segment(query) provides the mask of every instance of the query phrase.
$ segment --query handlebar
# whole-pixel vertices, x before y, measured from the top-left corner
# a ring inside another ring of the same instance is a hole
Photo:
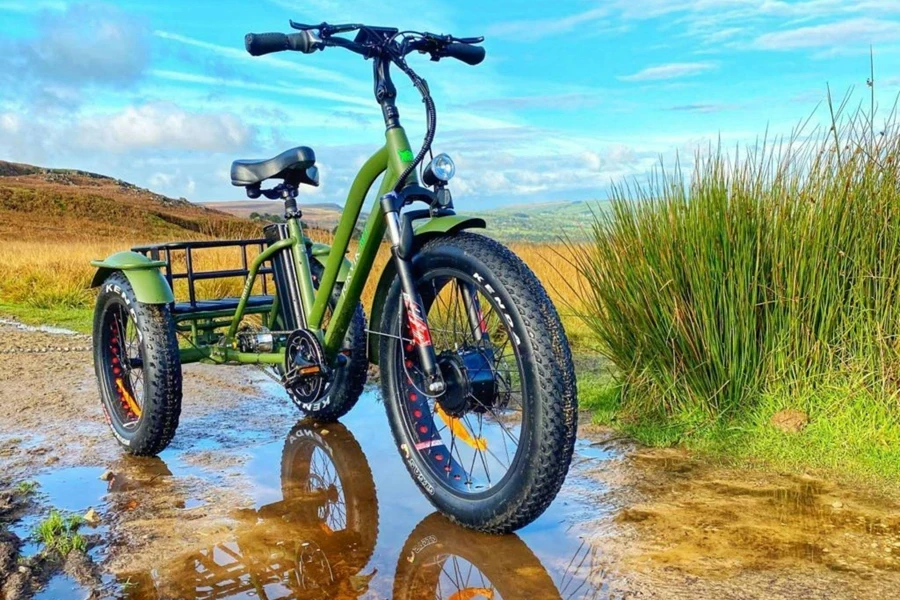
[[[483,41],[482,37],[461,38],[424,32],[400,31],[396,28],[376,27],[354,24],[332,25],[324,22],[318,25],[308,25],[291,21],[290,26],[300,32],[292,34],[271,33],[245,35],[245,47],[251,55],[256,56],[288,50],[310,53],[326,47],[341,47],[375,61],[375,96],[382,108],[387,129],[399,125],[398,114],[395,103],[396,90],[390,78],[389,65],[393,63],[408,76],[421,95],[426,108],[427,129],[422,147],[398,177],[393,191],[399,192],[405,184],[409,175],[421,164],[432,144],[436,128],[436,111],[427,83],[406,63],[405,56],[414,52],[430,55],[432,61],[450,57],[473,66],[481,63],[485,57],[485,48],[476,45]],[[336,34],[357,31],[355,39],[343,38]]]
[[[443,51],[443,55],[447,57],[454,58],[471,66],[479,65],[485,59],[485,48],[480,46],[476,46],[464,43],[453,42],[447,45]]]
[[[254,56],[258,56],[288,50],[310,53],[318,48],[318,41],[310,31],[302,31],[294,34],[272,33],[264,33],[258,34],[248,33],[245,37],[245,47],[248,53]]]
[[[474,45],[483,42],[483,37],[458,38],[450,35],[439,35],[426,32],[421,33],[409,32],[398,33],[396,29],[373,27],[355,24],[331,25],[327,23],[308,25],[291,21],[290,26],[300,32],[289,34],[278,33],[246,34],[245,47],[250,55],[257,56],[288,50],[309,53],[325,47],[343,47],[367,58],[387,52],[390,44],[394,44],[396,59],[415,51],[430,54],[433,61],[449,57],[473,66],[481,63],[485,57],[485,48]],[[419,37],[413,40],[406,39],[399,45],[393,41],[398,36],[411,33]],[[357,40],[349,40],[335,35],[358,30]],[[383,35],[378,44],[373,42],[379,34]]]

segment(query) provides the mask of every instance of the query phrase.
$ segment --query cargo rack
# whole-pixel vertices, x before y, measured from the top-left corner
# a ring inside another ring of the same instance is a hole
[[[188,302],[175,302],[173,309],[177,320],[182,320],[200,313],[232,311],[237,308],[239,298],[234,297],[208,300],[204,299],[198,300],[195,285],[197,281],[235,277],[246,277],[250,274],[247,248],[256,247],[261,253],[271,242],[263,237],[258,239],[173,242],[133,247],[131,251],[145,255],[152,260],[165,260],[164,277],[174,292],[176,280],[186,280],[188,285]],[[216,248],[241,248],[241,268],[206,271],[195,271],[193,266],[194,262],[194,251]],[[273,275],[273,268],[269,260],[256,271],[262,283],[262,295],[250,296],[246,312],[265,312],[270,309],[274,300],[274,296],[269,295],[268,277]],[[176,271],[173,267],[172,257],[183,251],[185,259],[185,271]]]

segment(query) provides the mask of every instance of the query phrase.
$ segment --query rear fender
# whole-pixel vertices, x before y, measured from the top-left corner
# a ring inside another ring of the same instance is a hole
[[[448,236],[467,229],[482,229],[486,227],[484,219],[476,217],[468,217],[460,215],[446,215],[428,219],[416,225],[414,231],[413,254],[426,242],[437,237]],[[369,323],[369,330],[376,332],[380,331],[385,300],[396,275],[396,268],[394,263],[391,259],[385,266],[379,278],[374,297]],[[368,335],[368,354],[370,362],[378,365],[379,335]]]
[[[129,281],[139,302],[150,304],[166,304],[174,302],[174,295],[166,279],[160,271],[160,267],[165,267],[166,261],[152,260],[141,254],[129,251],[123,251],[112,255],[104,260],[94,260],[89,264],[98,268],[90,284],[91,288],[100,286],[114,272],[121,271]]]

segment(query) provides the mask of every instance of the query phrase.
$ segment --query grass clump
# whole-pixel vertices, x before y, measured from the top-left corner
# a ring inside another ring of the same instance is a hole
[[[53,510],[48,517],[39,523],[35,530],[34,535],[43,545],[47,551],[59,554],[64,557],[73,551],[86,551],[86,542],[78,531],[84,521],[80,516],[76,515],[65,516],[57,510]]]
[[[847,100],[836,108],[829,103],[831,125],[808,131],[802,126],[788,138],[762,142],[731,154],[717,147],[696,156],[692,175],[661,169],[646,183],[615,188],[610,209],[596,215],[591,245],[573,248],[587,303],[581,315],[622,377],[616,395],[601,403],[601,419],[611,412],[645,437],[665,443],[689,439],[708,448],[740,439],[739,450],[806,464],[835,462],[837,455],[824,449],[839,447],[860,470],[874,469],[896,473],[888,464],[900,425],[900,137],[894,111],[879,128],[871,111],[846,111]],[[776,407],[804,409],[811,425],[797,437],[788,439],[767,424]]]
[[[18,494],[22,496],[29,496],[35,493],[40,485],[34,481],[21,481],[16,485],[15,489]]]

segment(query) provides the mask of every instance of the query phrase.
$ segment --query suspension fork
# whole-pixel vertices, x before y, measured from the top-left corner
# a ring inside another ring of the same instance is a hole
[[[401,227],[399,212],[401,201],[397,193],[391,192],[381,198],[381,204],[384,212],[391,243],[391,252],[401,285],[403,305],[420,363],[425,374],[425,387],[429,393],[439,395],[444,391],[446,386],[437,363],[437,358],[432,344],[430,331],[422,304],[421,297],[417,289],[411,268],[412,240],[412,227]]]

